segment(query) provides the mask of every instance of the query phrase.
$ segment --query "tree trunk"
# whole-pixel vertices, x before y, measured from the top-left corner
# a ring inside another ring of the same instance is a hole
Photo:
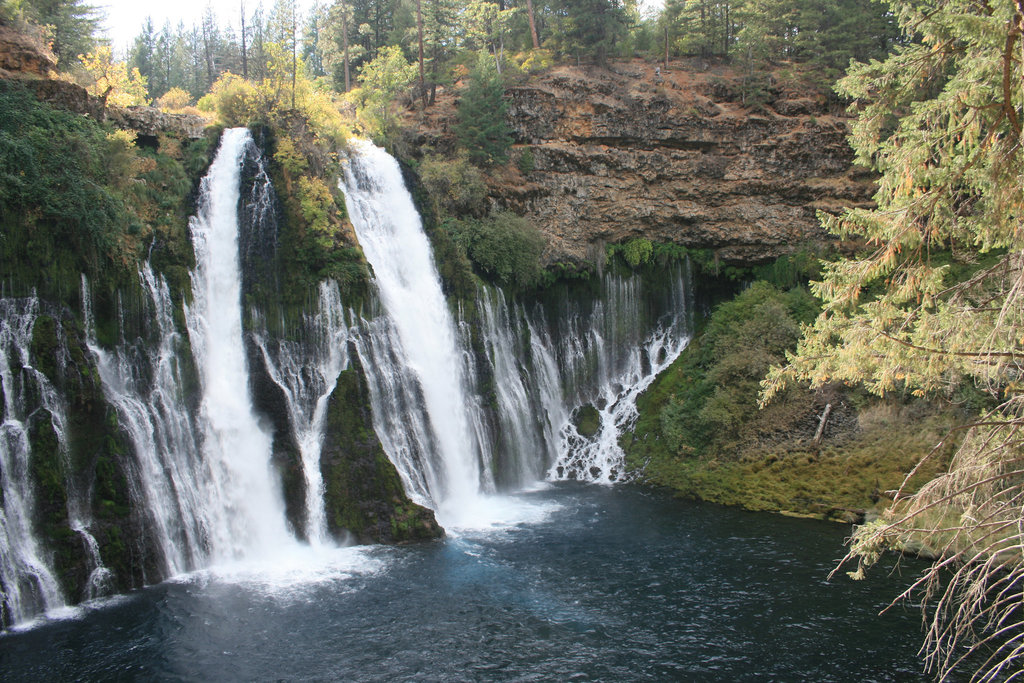
[[[243,79],[248,79],[247,59],[246,28],[245,5],[244,0],[240,0],[240,7],[241,31],[241,51]]]
[[[297,9],[295,5],[292,5],[291,39],[292,45],[292,90],[291,107],[294,111],[296,107],[296,88],[297,66]]]
[[[666,72],[668,68],[669,52],[669,34],[668,23],[666,19],[664,26],[664,68]]]
[[[540,46],[537,32],[534,12],[532,0],[527,0],[527,4],[528,18],[531,35],[532,43],[534,49],[539,49]]]
[[[425,109],[427,106],[427,95],[425,86],[424,63],[423,28],[422,13],[422,0],[416,0],[416,9],[418,42],[419,83],[422,103]]]
[[[347,6],[343,4],[342,9],[343,35],[343,51],[345,88],[345,92],[349,92],[351,88],[350,63],[349,54],[348,27]]]
[[[831,403],[828,403],[825,408],[820,419],[818,428],[814,437],[813,442],[814,446],[816,447],[820,445],[828,419],[832,409]]]

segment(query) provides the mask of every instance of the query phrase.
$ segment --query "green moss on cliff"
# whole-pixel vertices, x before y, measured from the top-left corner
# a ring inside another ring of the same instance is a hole
[[[134,145],[134,134],[118,131],[103,123],[44,104],[17,82],[0,80],[0,276],[16,295],[34,291],[50,301],[59,301],[77,308],[81,273],[88,274],[100,306],[111,306],[117,290],[134,284],[139,258],[152,253],[157,268],[191,265],[191,253],[186,232],[190,190],[205,158],[208,141],[177,141],[166,137],[159,151]]]
[[[88,559],[82,539],[71,529],[68,514],[70,496],[77,495],[76,504],[92,510],[90,532],[97,541],[103,563],[113,572],[115,589],[124,590],[141,584],[141,578],[151,571],[154,558],[143,552],[132,552],[126,545],[121,530],[134,528],[133,511],[123,464],[129,453],[114,410],[107,404],[103,395],[98,372],[82,343],[81,332],[71,318],[58,319],[50,315],[39,315],[33,327],[30,353],[34,365],[65,398],[66,451],[62,448],[49,411],[39,410],[30,424],[31,461],[30,465],[37,507],[36,523],[44,543],[54,552],[54,565],[66,595],[78,598],[88,579]]]
[[[349,531],[362,542],[380,542],[389,543],[436,538],[444,534],[431,511],[410,501],[405,494],[397,471],[384,452],[372,427],[368,392],[360,365],[356,362],[340,375],[328,408],[326,436],[322,451],[321,467],[325,488],[325,501],[328,527],[332,534],[341,537]]]
[[[814,300],[799,287],[784,293],[765,282],[756,282],[733,299],[718,306],[700,334],[673,365],[656,380],[638,402],[640,417],[634,430],[622,438],[629,468],[651,484],[669,487],[684,496],[759,510],[782,511],[851,520],[873,508],[885,492],[899,487],[914,464],[941,440],[954,418],[945,408],[921,401],[879,401],[836,385],[816,392],[797,386],[761,411],[756,407],[759,382],[770,364],[783,361],[783,353],[794,346],[799,332],[798,324],[815,314]],[[831,412],[820,444],[813,441],[826,405]],[[926,481],[944,462],[940,456],[911,485]]]

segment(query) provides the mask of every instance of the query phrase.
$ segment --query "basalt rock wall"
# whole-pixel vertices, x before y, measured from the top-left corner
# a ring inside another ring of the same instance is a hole
[[[534,168],[494,175],[489,185],[494,205],[530,217],[549,237],[548,261],[585,261],[603,253],[602,245],[640,237],[697,248],[712,248],[723,261],[757,263],[835,240],[820,227],[816,211],[839,212],[843,207],[869,205],[875,187],[864,170],[853,166],[853,155],[847,143],[848,121],[824,96],[776,78],[755,93],[739,75],[724,67],[678,63],[657,74],[653,65],[635,61],[609,67],[559,67],[507,89],[508,119],[514,134],[513,160],[528,151]]]

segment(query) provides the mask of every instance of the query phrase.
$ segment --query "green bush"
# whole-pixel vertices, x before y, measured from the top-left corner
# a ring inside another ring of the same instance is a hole
[[[114,147],[103,128],[89,119],[42,104],[22,87],[7,83],[0,86],[0,207],[21,212],[27,221],[42,219],[52,222],[60,232],[53,241],[86,254],[104,253],[113,248],[122,229],[131,222],[123,200],[107,182],[107,165]]]
[[[478,270],[500,285],[522,288],[534,286],[540,282],[543,273],[540,259],[546,244],[544,236],[526,219],[507,212],[499,212],[482,219],[469,219],[450,221],[445,225],[465,251]]]
[[[440,218],[451,216],[479,216],[484,214],[487,195],[487,187],[479,170],[464,156],[448,159],[438,155],[425,155],[419,167],[419,176],[429,198],[435,214]]]
[[[524,147],[519,156],[517,161],[517,165],[520,171],[524,176],[530,174],[535,168],[535,159],[532,150],[528,147]]]
[[[681,361],[685,377],[661,414],[661,428],[671,451],[680,454],[726,451],[734,443],[738,428],[762,417],[757,408],[759,383],[771,365],[784,359],[784,353],[794,347],[799,336],[801,323],[809,322],[816,313],[815,300],[804,288],[796,288],[784,293],[767,282],[757,281],[734,299],[720,305],[714,310],[702,336],[687,349]]]
[[[460,145],[467,150],[470,160],[475,164],[483,166],[506,163],[513,136],[505,117],[508,105],[504,98],[504,84],[492,61],[484,55],[471,75],[469,85],[462,95],[458,107],[458,122],[455,129]]]

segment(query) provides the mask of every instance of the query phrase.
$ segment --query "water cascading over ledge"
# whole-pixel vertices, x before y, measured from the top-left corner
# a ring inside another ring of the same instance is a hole
[[[343,191],[358,237],[373,270],[384,313],[363,321],[355,340],[370,383],[376,430],[411,495],[441,512],[441,520],[465,520],[487,494],[533,486],[543,479],[577,479],[610,484],[624,477],[624,457],[616,439],[636,421],[635,399],[687,345],[691,326],[687,268],[681,264],[673,265],[663,288],[645,293],[641,277],[603,276],[598,296],[579,300],[567,294],[553,303],[529,305],[507,300],[500,290],[481,286],[476,303],[478,330],[467,321],[454,319],[444,298],[428,241],[396,161],[369,143],[357,143],[347,164]],[[587,404],[597,413],[597,430],[582,435],[572,419]],[[486,361],[475,360],[469,337],[476,332],[482,338]]]
[[[455,323],[442,292],[430,245],[396,159],[369,143],[359,142],[345,169],[344,188],[347,208],[363,250],[374,271],[374,280],[386,315],[364,325],[364,339],[357,343],[369,374],[375,426],[389,456],[399,469],[409,495],[442,513],[442,524],[474,504],[481,493],[493,490],[487,459],[482,454],[488,444],[480,430],[479,411],[469,390],[472,384]]]

